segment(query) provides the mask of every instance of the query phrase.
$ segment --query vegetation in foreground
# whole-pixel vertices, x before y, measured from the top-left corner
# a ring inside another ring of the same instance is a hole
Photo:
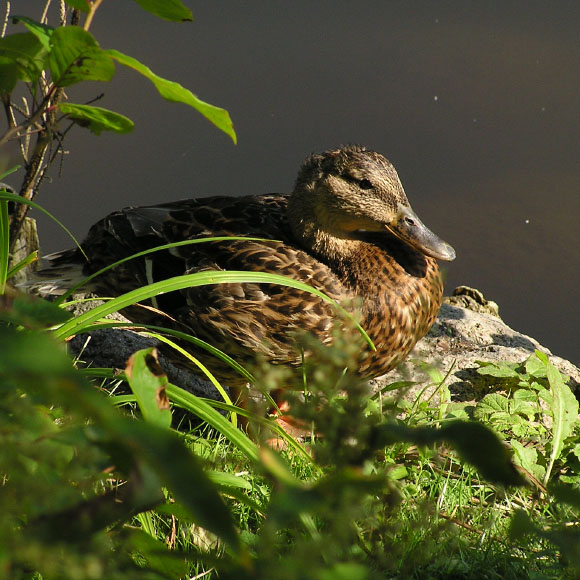
[[[112,374],[105,369],[78,371],[50,330],[63,313],[56,305],[19,296],[3,296],[0,335],[2,397],[0,419],[3,524],[0,529],[0,575],[7,578],[280,578],[284,579],[463,578],[575,578],[580,572],[578,525],[580,465],[578,404],[560,374],[541,352],[519,365],[481,365],[479,372],[490,377],[490,393],[477,403],[452,403],[443,377],[432,371],[435,397],[406,402],[399,383],[373,394],[348,372],[356,353],[350,340],[329,349],[304,338],[316,364],[294,378],[287,369],[264,368],[255,382],[265,391],[295,382],[294,413],[311,432],[304,445],[287,437],[281,452],[264,443],[282,435],[272,421],[256,414],[250,439],[207,402],[168,384],[156,367],[154,350],[138,352],[118,380],[127,382],[131,394],[112,394],[90,384],[89,379]],[[182,409],[179,429],[173,429],[166,396]],[[187,421],[193,416],[205,418],[193,428]]]
[[[8,265],[26,217],[49,166],[63,151],[63,138],[74,122],[93,131],[130,132],[133,123],[123,115],[94,106],[64,102],[64,91],[86,81],[110,82],[115,63],[130,67],[151,81],[162,97],[194,107],[235,140],[228,113],[201,101],[181,86],[157,76],[144,65],[118,51],[101,49],[89,30],[101,0],[61,0],[58,7],[72,9],[72,27],[63,16],[56,29],[26,17],[17,18],[23,30],[0,39],[0,89],[10,124],[0,144],[18,137],[25,166],[19,196],[0,192],[0,512],[0,577],[15,579],[158,579],[197,578],[355,580],[386,578],[580,578],[578,514],[580,507],[580,434],[577,402],[561,375],[541,352],[511,366],[482,363],[479,372],[489,377],[490,393],[479,402],[454,404],[443,376],[431,371],[433,395],[408,402],[401,396],[406,384],[394,384],[374,394],[349,372],[359,344],[339,335],[334,349],[326,349],[304,337],[305,349],[314,353],[298,377],[284,369],[262,368],[253,383],[265,392],[294,384],[293,412],[310,435],[303,445],[287,435],[258,408],[250,417],[251,438],[234,426],[236,414],[249,414],[230,405],[202,400],[167,382],[156,363],[154,350],[136,353],[121,376],[112,369],[77,370],[63,345],[70,336],[112,323],[102,320],[107,313],[166,290],[162,284],[121,297],[74,319],[60,306],[5,290],[6,282],[34,260],[34,255],[20,257]],[[137,0],[143,8],[167,20],[189,20],[192,14],[177,0]],[[30,106],[20,107],[11,94],[23,82],[30,88]],[[102,379],[123,382],[125,390],[99,389]],[[275,451],[271,439],[279,439],[284,449]]]

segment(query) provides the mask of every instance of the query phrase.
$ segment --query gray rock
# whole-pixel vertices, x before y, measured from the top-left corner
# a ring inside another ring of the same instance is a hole
[[[477,361],[496,362],[523,362],[537,350],[546,353],[559,371],[570,377],[568,384],[575,390],[580,383],[580,370],[570,362],[554,355],[533,338],[513,330],[500,319],[496,303],[486,301],[479,291],[465,287],[459,287],[452,297],[446,298],[435,324],[426,336],[418,343],[406,362],[394,371],[374,382],[377,388],[398,380],[414,381],[419,384],[406,393],[405,397],[413,397],[429,383],[429,377],[416,361],[426,361],[433,365],[444,375],[449,374],[446,383],[450,389],[453,401],[479,400],[490,391],[490,377],[477,374]]]
[[[549,355],[551,360],[560,371],[570,377],[569,385],[575,388],[580,384],[580,370],[570,362],[554,355],[534,339],[510,328],[499,318],[497,305],[486,300],[479,291],[465,287],[459,287],[452,297],[446,298],[436,322],[426,337],[419,342],[405,363],[384,377],[372,382],[375,389],[401,379],[419,383],[404,395],[412,398],[425,389],[430,379],[417,360],[431,363],[444,375],[449,374],[447,381],[454,401],[478,400],[490,390],[490,378],[477,373],[477,361],[508,362],[523,362],[537,349]],[[71,352],[86,366],[124,368],[127,360],[135,350],[159,345],[155,339],[122,329],[103,329],[76,337],[69,343]],[[160,353],[160,362],[171,382],[199,396],[220,399],[219,395],[212,385],[187,369],[176,365],[172,357],[166,356],[162,347]]]

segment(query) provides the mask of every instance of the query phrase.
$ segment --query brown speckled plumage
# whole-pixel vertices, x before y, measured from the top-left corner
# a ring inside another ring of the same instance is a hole
[[[147,207],[129,208],[113,213],[93,226],[82,245],[90,260],[82,265],[85,276],[123,257],[162,244],[189,239],[214,236],[248,236],[280,241],[231,240],[190,245],[148,255],[145,259],[131,260],[94,280],[90,289],[104,296],[114,296],[164,278],[206,270],[247,270],[282,274],[306,282],[355,311],[378,351],[361,359],[360,374],[379,377],[401,361],[433,324],[442,300],[442,283],[436,259],[454,259],[454,250],[425,228],[411,210],[395,169],[383,156],[355,145],[310,156],[300,170],[293,194],[191,199]],[[296,289],[270,284],[225,284],[191,288],[157,297],[157,306],[176,320],[181,328],[221,349],[243,364],[251,362],[259,352],[275,364],[298,365],[301,353],[295,350],[294,332],[308,330],[325,342],[331,341],[329,332],[338,315],[335,308],[317,297]],[[203,361],[227,385],[238,386],[244,381],[227,366],[208,354]],[[167,325],[168,321],[145,309],[133,308],[129,314],[135,321]],[[52,260],[55,267],[82,262],[80,252],[71,250]],[[50,269],[41,274],[50,277]]]

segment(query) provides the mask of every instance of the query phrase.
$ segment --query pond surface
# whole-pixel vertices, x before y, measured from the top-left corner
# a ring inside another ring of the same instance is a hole
[[[93,222],[116,207],[198,196],[291,191],[299,163],[307,154],[352,141],[380,151],[396,165],[412,205],[425,223],[456,248],[458,259],[447,267],[447,292],[460,283],[476,287],[500,305],[500,314],[509,325],[534,337],[560,355],[580,364],[579,250],[580,246],[580,3],[573,1],[519,1],[486,3],[437,1],[290,2],[273,1],[257,3],[184,2],[194,10],[194,23],[168,24],[140,11],[135,2],[104,2],[92,29],[104,48],[115,48],[136,57],[160,75],[180,82],[205,100],[229,109],[240,140],[236,146],[188,107],[163,102],[147,82],[131,71],[119,70],[113,84],[68,91],[71,102],[83,102],[105,90],[99,105],[124,113],[137,123],[130,136],[104,135],[96,138],[78,128],[65,141],[70,151],[38,200],[81,237]],[[39,231],[46,252],[70,246],[64,235],[42,218]]]

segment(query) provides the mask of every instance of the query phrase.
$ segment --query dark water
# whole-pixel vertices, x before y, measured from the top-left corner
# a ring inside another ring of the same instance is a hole
[[[412,205],[428,226],[456,247],[458,258],[447,269],[447,290],[459,284],[475,286],[498,303],[506,323],[533,336],[560,355],[579,363],[580,129],[580,3],[572,1],[462,2],[416,1],[336,2],[187,2],[196,16],[193,24],[168,24],[144,13],[132,2],[104,2],[92,29],[104,48],[114,47],[140,59],[160,75],[181,82],[205,100],[229,109],[240,140],[237,146],[187,107],[163,102],[147,82],[134,73],[120,70],[110,87],[94,85],[89,91],[68,90],[71,102],[80,102],[105,89],[107,95],[99,104],[129,115],[138,126],[130,136],[103,135],[97,138],[77,129],[66,140],[71,153],[65,157],[60,178],[55,170],[39,201],[63,220],[79,237],[102,215],[120,206],[211,194],[243,194],[290,190],[299,164],[306,154],[349,142],[362,143],[387,155],[398,169]],[[62,233],[43,218],[40,232],[46,252],[70,245]]]

